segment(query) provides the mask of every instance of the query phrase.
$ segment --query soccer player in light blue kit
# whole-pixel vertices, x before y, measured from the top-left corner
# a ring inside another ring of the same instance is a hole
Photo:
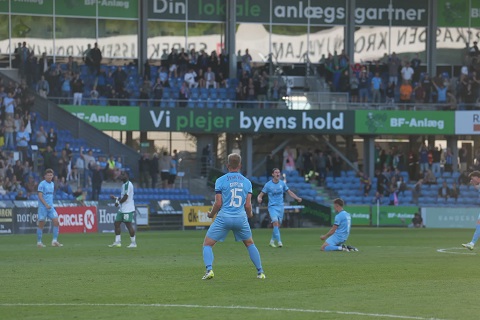
[[[325,240],[325,241],[321,248],[322,251],[350,251],[350,249],[344,244],[347,240],[349,236],[351,227],[351,218],[350,214],[343,209],[344,203],[343,199],[338,198],[333,201],[334,209],[337,213],[335,217],[334,224],[330,230],[325,234],[321,236],[321,240]],[[355,247],[351,247],[353,251],[357,251]]]
[[[39,183],[38,188],[38,213],[37,236],[37,247],[44,248],[45,246],[42,241],[43,231],[44,226],[46,218],[52,219],[53,224],[53,239],[51,245],[55,247],[62,247],[63,245],[58,242],[59,228],[58,215],[53,205],[54,184],[52,180],[54,176],[54,173],[52,169],[46,169],[44,173],[44,180]]]
[[[268,210],[273,226],[272,237],[269,245],[272,247],[276,247],[275,242],[276,241],[279,248],[283,247],[283,244],[281,240],[280,229],[284,214],[284,193],[286,192],[293,198],[299,202],[303,200],[294,193],[290,190],[284,181],[280,180],[281,173],[279,168],[274,168],[272,171],[272,179],[266,183],[257,198],[258,204],[262,203],[264,194],[268,194]]]
[[[476,242],[477,242],[480,236],[480,216],[479,214],[477,221],[476,228],[472,239],[469,243],[463,244],[461,245],[469,250],[473,250]],[[478,191],[480,188],[480,171],[474,171],[469,174],[470,182]]]
[[[257,278],[261,279],[265,279],[265,275],[262,266],[259,252],[253,241],[252,234],[247,217],[253,217],[251,201],[252,191],[252,183],[240,173],[241,165],[241,155],[233,153],[228,156],[227,168],[229,172],[217,179],[215,185],[215,202],[212,208],[208,213],[209,218],[217,216],[209,228],[205,237],[203,245],[203,258],[206,268],[206,272],[202,279],[207,280],[211,279],[215,276],[212,267],[214,258],[213,251],[213,247],[218,241],[223,242],[230,230],[233,231],[236,241],[243,241],[248,251],[251,260],[255,266],[257,271]]]

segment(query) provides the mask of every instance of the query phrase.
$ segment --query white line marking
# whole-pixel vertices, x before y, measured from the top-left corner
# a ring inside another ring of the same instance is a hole
[[[455,247],[451,248],[437,249],[437,252],[442,253],[452,254],[469,255],[477,255],[477,253],[473,252],[469,252],[464,248]],[[452,250],[462,250],[466,252],[452,252]]]
[[[379,317],[399,319],[430,320],[444,320],[446,319],[434,318],[428,318],[413,316],[407,316],[384,314],[340,311],[320,310],[307,309],[285,308],[252,307],[248,306],[215,306],[193,305],[171,304],[105,304],[83,303],[4,303],[0,303],[0,307],[16,307],[27,306],[40,307],[44,306],[65,307],[65,306],[86,307],[152,307],[175,308],[190,308],[213,309],[236,309],[251,310],[274,311],[283,311],[305,313],[324,313],[329,314],[352,315],[371,317]]]

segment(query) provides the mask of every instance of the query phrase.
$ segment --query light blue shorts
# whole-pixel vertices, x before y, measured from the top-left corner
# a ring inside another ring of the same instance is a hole
[[[284,207],[282,206],[269,206],[268,209],[269,214],[272,222],[277,222],[281,223],[283,219],[284,213]]]
[[[45,221],[47,217],[51,220],[55,219],[53,218],[58,218],[58,214],[53,206],[52,208],[48,210],[44,207],[39,205],[38,210],[38,221]]]
[[[326,243],[328,243],[328,245],[337,246],[338,246],[342,245],[345,241],[345,240],[340,238],[335,234],[334,234],[327,238]]]
[[[252,233],[248,221],[247,217],[226,217],[217,215],[216,219],[214,221],[209,228],[207,232],[206,236],[216,241],[223,242],[226,238],[229,232],[229,231],[233,231],[235,237],[235,241],[241,241],[246,240],[252,237]]]

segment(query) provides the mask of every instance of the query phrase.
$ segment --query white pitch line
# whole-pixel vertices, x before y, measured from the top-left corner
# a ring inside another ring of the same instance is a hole
[[[75,307],[144,307],[181,308],[217,309],[237,309],[250,310],[291,312],[308,313],[323,313],[328,314],[351,315],[370,317],[380,317],[398,319],[431,320],[445,320],[447,319],[433,318],[429,318],[413,316],[406,316],[386,314],[365,313],[359,312],[336,311],[307,309],[287,308],[249,307],[251,306],[214,306],[194,305],[172,304],[109,304],[81,303],[0,303],[0,307],[19,307],[24,306],[43,307],[47,306],[62,307],[68,306]]]
[[[442,253],[452,254],[469,255],[477,255],[477,253],[473,252],[453,252],[450,250],[464,250],[462,251],[468,250],[464,248],[454,247],[452,248],[437,249],[437,252]]]

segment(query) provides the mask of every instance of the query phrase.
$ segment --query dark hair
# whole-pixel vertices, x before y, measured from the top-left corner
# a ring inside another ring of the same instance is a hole
[[[468,176],[469,178],[476,177],[480,177],[480,171],[475,171],[471,172]]]
[[[282,171],[278,168],[273,168],[271,172],[272,174],[277,170]]]
[[[338,198],[334,199],[333,203],[338,205],[343,208],[344,204],[344,202],[341,198]]]

